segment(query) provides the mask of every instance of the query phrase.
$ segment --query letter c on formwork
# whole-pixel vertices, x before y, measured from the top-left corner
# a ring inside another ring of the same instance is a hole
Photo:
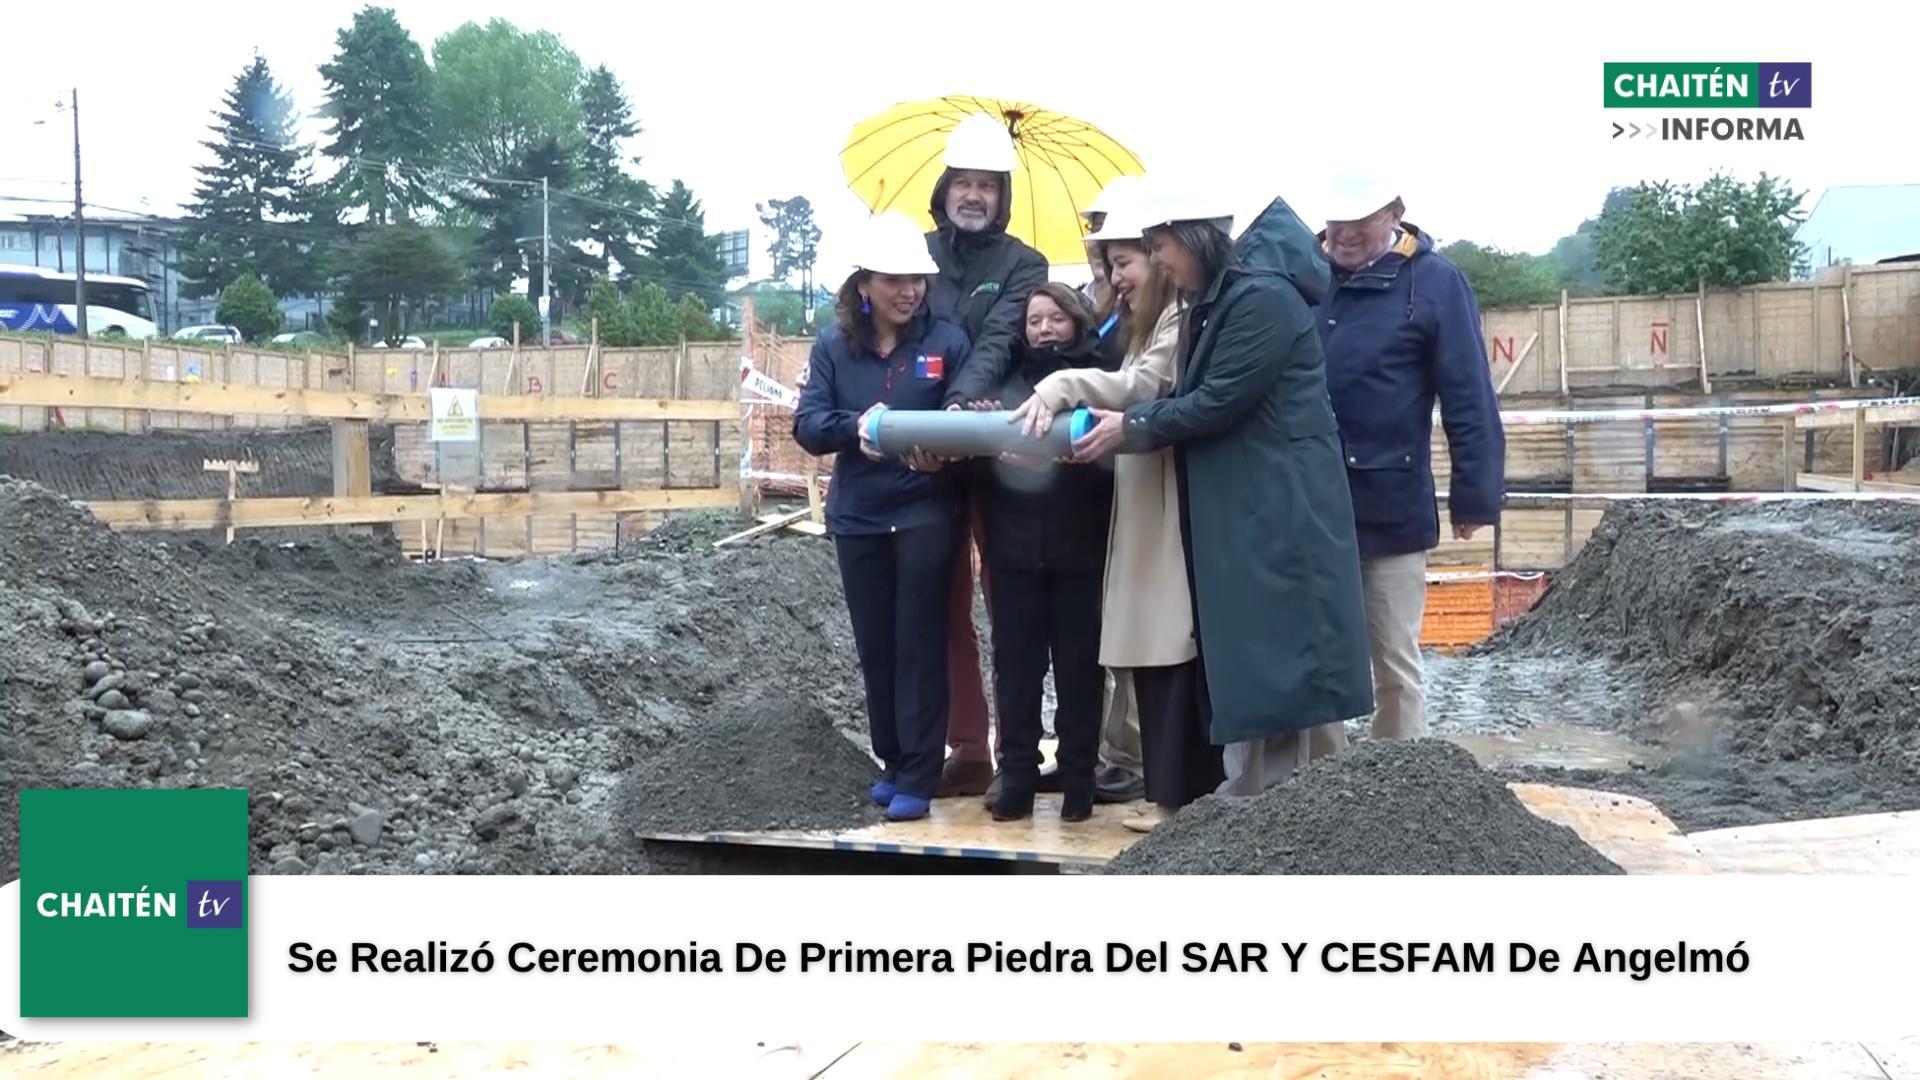
[[[608,391],[612,391],[617,389],[617,372],[606,372],[603,376],[602,384],[604,389]]]

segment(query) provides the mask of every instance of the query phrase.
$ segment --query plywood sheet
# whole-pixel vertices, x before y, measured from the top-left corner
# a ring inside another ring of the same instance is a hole
[[[1630,795],[1548,785],[1517,784],[1510,785],[1532,812],[1570,828],[1628,872],[1636,874],[1706,874],[1713,870],[1675,826],[1653,803]]]
[[[1873,874],[1920,875],[1920,812],[1893,812],[1705,831],[1686,837],[1703,858],[1718,872]]]
[[[1033,818],[1016,822],[996,823],[978,798],[936,799],[930,818],[909,822],[886,822],[849,831],[805,830],[732,831],[701,834],[641,833],[645,839],[750,846],[909,854],[1033,862],[1087,868],[1101,866],[1141,837],[1120,824],[1133,812],[1129,806],[1097,806],[1092,820],[1068,825],[1058,819],[1058,796],[1040,795]],[[1688,873],[1709,872],[1669,820],[1653,804],[1630,796],[1535,784],[1509,785],[1531,811],[1568,826],[1631,873]]]

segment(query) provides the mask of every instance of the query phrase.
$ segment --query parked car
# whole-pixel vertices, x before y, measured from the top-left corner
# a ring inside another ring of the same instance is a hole
[[[327,343],[329,339],[325,335],[318,332],[306,330],[277,334],[271,340],[272,344],[299,346],[318,345]]]
[[[429,347],[424,340],[416,336],[409,335],[402,338],[397,346],[390,346],[384,339],[373,343],[370,348],[383,349],[391,347],[407,350],[423,350]]]
[[[507,348],[511,347],[511,342],[506,338],[498,336],[488,336],[475,339],[471,341],[468,347],[478,349],[488,349]]]
[[[175,340],[219,344],[242,344],[243,336],[238,328],[230,325],[196,325],[182,328],[171,336]]]

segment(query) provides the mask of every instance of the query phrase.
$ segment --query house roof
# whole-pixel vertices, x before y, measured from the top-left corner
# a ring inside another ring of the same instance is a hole
[[[1920,183],[1905,184],[1836,186],[1825,190],[1795,237],[1807,245],[1809,258],[1814,267],[1849,261],[1858,264],[1871,264],[1889,258],[1920,253]]]

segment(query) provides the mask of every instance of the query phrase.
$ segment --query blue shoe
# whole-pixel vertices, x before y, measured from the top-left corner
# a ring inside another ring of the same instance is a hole
[[[890,820],[898,821],[913,820],[927,817],[930,811],[930,800],[902,793],[896,793],[887,806],[886,815]]]
[[[896,796],[897,790],[894,784],[888,780],[883,778],[874,782],[870,790],[870,798],[874,805],[885,809]]]

